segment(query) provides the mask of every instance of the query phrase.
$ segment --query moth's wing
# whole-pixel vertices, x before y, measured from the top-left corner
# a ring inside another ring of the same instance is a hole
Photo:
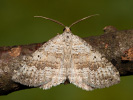
[[[72,38],[72,49],[71,54],[72,59],[71,63],[71,67],[68,71],[69,74],[68,77],[71,83],[75,84],[77,86],[82,88],[83,89],[88,90],[92,90],[97,88],[101,88],[108,87],[114,84],[117,84],[120,80],[119,72],[117,70],[113,65],[113,64],[106,59],[102,54],[97,51],[90,45],[82,39],[77,36],[73,35]]]
[[[63,51],[64,43],[62,35],[57,35],[57,36],[47,42],[43,45],[30,56],[24,56],[19,63],[17,69],[15,70],[14,71],[12,79],[15,81],[25,85],[32,86],[41,86],[41,88],[45,89],[49,88],[53,86],[55,86],[65,81],[66,77],[66,70],[63,65],[63,59],[64,55]]]

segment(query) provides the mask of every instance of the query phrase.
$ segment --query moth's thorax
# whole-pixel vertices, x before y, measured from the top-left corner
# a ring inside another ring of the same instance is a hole
[[[61,35],[63,35],[64,41],[66,43],[70,43],[72,40],[72,33],[70,32],[65,32]]]

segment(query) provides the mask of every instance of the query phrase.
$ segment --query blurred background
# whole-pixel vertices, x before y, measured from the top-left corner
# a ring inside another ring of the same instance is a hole
[[[35,18],[32,16],[43,16],[55,19],[59,21],[68,26],[73,22],[89,15],[96,14],[101,14],[98,16],[96,16],[81,22],[77,24],[71,28],[73,33],[81,37],[95,36],[103,34],[103,28],[106,26],[111,25],[115,27],[119,30],[133,29],[133,0],[0,0],[0,46],[7,46],[22,45],[36,43],[40,43],[48,40],[57,35],[57,33],[62,33],[63,27],[53,22],[40,18]],[[43,90],[38,88],[22,90],[20,91],[14,92],[6,96],[0,96],[0,100],[30,100],[28,99],[37,100],[35,99],[42,100],[92,100],[90,99],[97,100],[131,100],[133,93],[133,76],[128,76],[124,77],[121,77],[121,83],[108,88],[103,89],[99,89],[92,91],[86,91],[79,88],[71,84],[67,85],[62,84],[58,86],[52,88],[48,90]]]

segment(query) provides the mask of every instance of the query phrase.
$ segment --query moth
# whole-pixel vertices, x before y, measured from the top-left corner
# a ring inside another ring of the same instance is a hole
[[[55,22],[65,27],[65,28],[62,34],[59,34],[45,43],[38,49],[32,54],[28,56],[23,56],[19,63],[19,66],[14,70],[12,80],[13,80],[24,85],[43,88],[44,89],[48,89],[52,87],[52,86],[56,86],[60,84],[65,82],[67,79],[71,83],[83,89],[88,91],[93,90],[99,88],[104,88],[119,83],[120,79],[120,77],[119,73],[113,64],[106,59],[103,55],[84,40],[78,36],[75,35],[71,32],[70,27],[79,22],[90,17],[96,15],[93,15],[86,17],[75,22],[68,27],[63,24],[60,22],[53,19],[41,16],[36,16],[34,17],[39,17],[54,21]]]

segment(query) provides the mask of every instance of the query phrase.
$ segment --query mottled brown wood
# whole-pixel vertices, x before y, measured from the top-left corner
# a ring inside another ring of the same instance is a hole
[[[99,36],[95,36],[84,38],[86,41],[100,52],[105,55],[106,58],[114,64],[114,65],[118,70],[121,76],[124,76],[133,75],[133,29],[131,30],[127,30],[119,31],[115,28],[112,26],[108,26],[104,28],[104,34]],[[16,83],[11,80],[13,69],[18,65],[15,65],[16,60],[18,62],[21,57],[25,55],[29,55],[31,54],[40,47],[40,46],[45,43],[36,43],[38,44],[25,45],[9,47],[0,47],[0,95],[6,95],[14,91],[17,91],[22,89],[33,88],[31,87],[25,86],[18,83]],[[68,84],[70,82],[65,82],[65,84]]]

